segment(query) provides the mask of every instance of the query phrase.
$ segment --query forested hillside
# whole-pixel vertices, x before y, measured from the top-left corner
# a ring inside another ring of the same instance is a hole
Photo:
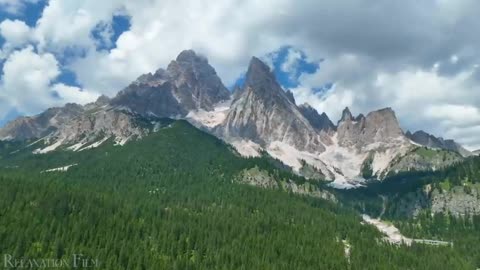
[[[80,254],[100,260],[100,269],[417,269],[473,269],[476,263],[471,257],[466,257],[454,248],[417,245],[411,247],[390,245],[382,242],[380,233],[370,226],[362,225],[360,217],[353,211],[323,200],[293,195],[280,190],[267,190],[234,183],[233,179],[245,168],[259,167],[277,178],[292,177],[288,172],[281,172],[265,158],[247,159],[240,158],[223,142],[194,128],[184,121],[177,121],[147,138],[119,147],[109,143],[101,147],[76,153],[61,151],[45,155],[23,156],[21,150],[16,157],[2,154],[0,184],[0,253],[22,258],[71,258],[72,254]],[[65,172],[46,172],[44,170],[75,164]],[[349,252],[345,251],[346,245],[352,246]]]

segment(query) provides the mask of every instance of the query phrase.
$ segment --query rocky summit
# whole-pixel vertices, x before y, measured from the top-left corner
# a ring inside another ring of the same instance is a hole
[[[299,110],[286,92],[281,87],[276,80],[274,74],[270,71],[269,67],[258,59],[254,57],[250,63],[246,77],[245,84],[237,97],[233,102],[230,110],[224,122],[219,129],[219,134],[229,140],[242,139],[246,139],[258,144],[263,147],[267,147],[276,142],[285,143],[292,146],[301,151],[306,150],[313,152],[319,152],[324,151],[324,147],[322,143],[319,135]]]
[[[297,174],[333,181],[332,186],[344,188],[362,185],[368,178],[381,179],[393,171],[398,172],[404,170],[437,168],[443,166],[434,150],[427,158],[419,156],[415,150],[422,146],[460,152],[465,151],[457,143],[420,132],[404,134],[392,109],[387,108],[356,116],[346,107],[341,117],[336,126],[324,112],[320,113],[308,104],[297,105],[293,93],[281,87],[270,68],[258,58],[253,57],[250,62],[243,85],[237,86],[231,95],[207,59],[191,50],[182,51],[166,68],[142,75],[112,98],[102,96],[95,102],[84,106],[69,104],[61,108],[52,108],[34,117],[22,117],[9,123],[0,130],[0,138],[4,140],[21,140],[37,138],[43,143],[34,152],[40,154],[60,149],[77,151],[98,146],[110,139],[121,145],[133,140],[137,140],[157,130],[157,122],[163,118],[186,119],[194,125],[215,135],[233,146],[243,156],[259,156],[265,153],[291,167]]]
[[[216,103],[230,99],[230,93],[223,84],[214,69],[204,57],[198,55],[192,50],[182,51],[178,56],[177,59],[171,62],[166,70],[162,69],[157,70],[154,74],[150,73],[142,75],[128,87],[120,92],[110,103],[114,106],[122,106],[142,115],[154,115],[160,117],[184,117],[189,111],[202,109],[207,111],[211,111]]]
[[[336,126],[333,123],[329,118],[326,113],[319,114],[315,109],[308,104],[303,104],[298,107],[303,116],[308,120],[313,127],[319,131],[331,132],[336,130]]]

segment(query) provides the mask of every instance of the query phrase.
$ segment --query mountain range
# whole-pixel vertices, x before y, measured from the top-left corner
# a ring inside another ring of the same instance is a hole
[[[383,179],[387,176],[403,171],[416,170],[434,170],[459,161],[473,154],[454,141],[438,138],[423,131],[403,133],[394,111],[389,107],[354,117],[348,108],[344,108],[339,122],[335,125],[324,112],[318,112],[308,104],[296,104],[293,94],[283,89],[268,66],[256,57],[251,58],[244,84],[230,93],[206,58],[190,50],[181,52],[165,69],[159,69],[155,72],[142,75],[112,98],[101,96],[96,102],[85,105],[68,104],[63,107],[49,109],[35,116],[18,118],[0,129],[0,140],[19,140],[36,139],[34,153],[41,154],[56,150],[63,151],[81,151],[85,149],[94,148],[112,138],[118,146],[142,138],[158,129],[160,120],[164,118],[185,119],[197,127],[214,135],[232,145],[240,155],[254,157],[266,154],[279,160],[297,173],[305,176],[305,170],[317,172],[314,177],[329,181],[333,187],[348,188],[362,185],[369,179]]]

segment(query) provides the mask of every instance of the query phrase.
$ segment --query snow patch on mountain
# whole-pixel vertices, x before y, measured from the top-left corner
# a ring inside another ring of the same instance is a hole
[[[114,141],[115,141],[115,146],[122,146],[126,144],[130,139],[132,137],[116,137]]]
[[[111,137],[104,137],[104,138],[85,147],[80,150],[81,151],[82,151],[95,148],[99,147],[101,145],[109,139]]]
[[[52,151],[56,150],[58,147],[62,146],[64,141],[63,140],[59,140],[53,144],[46,147],[42,149],[38,149],[33,151],[34,154],[45,154]]]
[[[71,167],[79,165],[77,164],[72,164],[70,165],[69,165],[57,168],[50,169],[43,171],[42,172],[42,173],[47,172],[64,172],[68,171]]]
[[[77,143],[67,148],[67,149],[75,152],[80,150],[86,143],[87,142],[81,142]]]

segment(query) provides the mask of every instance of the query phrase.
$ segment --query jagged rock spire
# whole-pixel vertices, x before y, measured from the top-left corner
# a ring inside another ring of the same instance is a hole
[[[166,70],[161,68],[157,70],[154,74],[148,73],[139,77],[135,82],[117,95],[112,101],[114,105],[126,107],[142,115],[152,114],[162,117],[171,117],[184,116],[191,111],[200,110],[212,111],[217,103],[230,99],[230,93],[227,88],[223,85],[214,68],[209,64],[207,59],[191,50],[184,50],[168,66]]]
[[[298,107],[294,104],[289,96],[279,84],[268,66],[259,59],[254,56],[250,62],[243,88],[240,94],[235,93],[236,97],[228,114],[219,132],[228,138],[241,138],[248,139],[264,147],[268,147],[269,143],[280,142],[293,146],[302,151],[321,152],[325,150],[324,146],[318,133],[300,111]]]
[[[350,107],[347,107],[343,110],[342,115],[342,116],[339,122],[343,122],[348,120],[352,121],[354,119],[352,114],[349,108]]]
[[[273,90],[268,87],[273,85],[279,87],[274,75],[271,71],[269,67],[257,57],[252,57],[249,66],[246,76],[245,81],[245,87],[250,87],[255,88],[259,90]]]
[[[325,112],[321,114],[317,113],[319,112],[307,103],[302,104],[298,107],[300,111],[303,115],[310,123],[315,129],[320,130],[327,131],[335,130],[336,128],[332,121],[329,118]]]
[[[199,61],[205,61],[207,62],[206,58],[200,57],[200,56],[196,54],[196,52],[190,49],[191,50],[184,50],[177,56],[176,61],[178,62],[182,62]]]
[[[289,90],[287,90],[286,93],[288,99],[294,104],[296,104],[296,103],[293,93]]]

